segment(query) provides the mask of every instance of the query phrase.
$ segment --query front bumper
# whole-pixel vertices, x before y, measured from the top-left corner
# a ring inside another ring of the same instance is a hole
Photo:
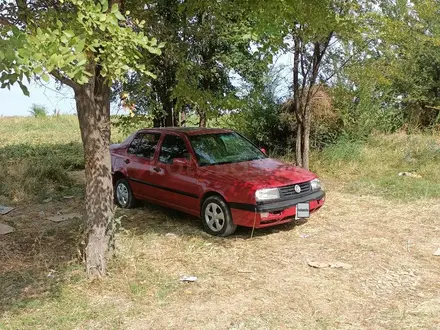
[[[250,204],[229,203],[231,210],[233,220],[236,225],[259,228],[267,227],[290,222],[295,219],[296,211],[296,206],[298,203],[309,202],[311,214],[323,206],[325,201],[325,193],[322,191],[318,191],[308,195],[293,199],[283,201],[254,205]]]

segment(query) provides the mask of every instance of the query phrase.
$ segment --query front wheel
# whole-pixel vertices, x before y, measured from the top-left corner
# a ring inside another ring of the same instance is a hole
[[[234,233],[237,226],[233,222],[230,210],[228,206],[222,198],[218,196],[212,196],[207,198],[204,202],[202,206],[202,219],[205,231],[212,235],[217,236],[228,236]]]
[[[115,196],[115,200],[118,205],[122,208],[132,208],[135,204],[136,201],[132,193],[131,189],[127,180],[125,179],[122,179],[118,180],[114,188]]]

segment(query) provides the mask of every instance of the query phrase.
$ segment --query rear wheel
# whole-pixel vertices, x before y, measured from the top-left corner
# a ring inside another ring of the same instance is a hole
[[[202,206],[202,219],[205,231],[212,235],[217,236],[228,236],[234,233],[237,226],[233,222],[230,210],[228,206],[223,199],[219,196],[209,196],[204,202]]]
[[[125,179],[119,179],[116,184],[114,188],[115,198],[115,200],[118,206],[122,208],[130,208],[134,207],[136,201],[132,193],[131,189],[127,180]]]

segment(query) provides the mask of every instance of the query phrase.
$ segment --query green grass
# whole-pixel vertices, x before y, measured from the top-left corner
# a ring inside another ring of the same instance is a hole
[[[440,173],[439,169],[440,155],[440,145],[439,138],[431,135],[416,135],[394,134],[372,136],[365,141],[348,141],[342,140],[318,153],[314,153],[312,159],[312,168],[325,177],[338,180],[352,192],[363,194],[379,195],[394,199],[409,200],[425,198],[440,198]],[[421,178],[399,176],[398,172],[413,172],[421,176]]]
[[[0,196],[4,196],[9,202],[23,202],[35,200],[40,201],[48,197],[54,197],[81,192],[82,188],[77,187],[68,177],[67,171],[84,169],[83,150],[77,117],[70,115],[35,117],[8,117],[0,118],[0,161],[3,166],[3,173],[0,179]],[[117,129],[112,130],[112,142],[121,142],[126,137]]]

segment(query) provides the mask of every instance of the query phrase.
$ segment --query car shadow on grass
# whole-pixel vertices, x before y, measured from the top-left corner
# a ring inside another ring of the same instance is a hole
[[[128,210],[118,209],[117,216],[122,216],[122,228],[129,230],[134,231],[140,234],[148,233],[152,233],[160,235],[173,234],[183,236],[196,237],[215,238],[205,232],[203,226],[202,221],[197,217],[164,207],[141,202],[136,208]],[[278,232],[289,231],[296,227],[307,223],[307,220],[295,220],[289,223],[258,229],[253,229],[249,227],[244,227],[238,226],[234,234],[219,239],[223,240],[246,239],[274,234]]]

